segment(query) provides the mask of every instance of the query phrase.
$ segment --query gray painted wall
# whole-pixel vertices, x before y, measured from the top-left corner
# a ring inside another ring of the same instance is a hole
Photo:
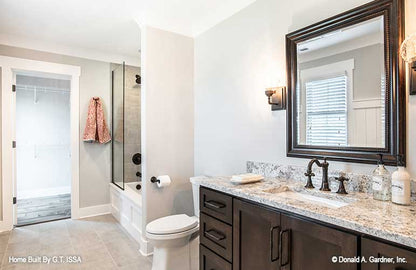
[[[335,1],[331,0],[301,0],[291,1],[257,0],[256,2],[197,37],[195,41],[195,174],[224,175],[245,172],[247,160],[253,160],[307,166],[307,159],[286,158],[286,111],[271,111],[264,93],[266,87],[286,85],[285,48],[285,34],[371,1],[365,0]],[[360,172],[372,172],[375,166],[332,162],[330,167]],[[416,174],[416,155],[414,142],[409,141],[407,147],[409,159],[408,168],[414,177]],[[406,4],[412,8],[408,12],[406,29],[415,31],[416,24],[411,15],[415,10],[414,0],[407,0]],[[416,101],[415,97],[409,97],[409,123],[415,122]],[[409,125],[408,138],[414,138],[416,130]]]
[[[384,57],[384,44],[376,44],[374,45],[360,48],[346,52],[341,53],[302,63],[299,64],[300,70],[326,65],[350,59],[354,59],[355,67],[353,73],[353,81],[354,99],[362,99],[381,98],[381,74],[384,69],[384,65],[383,61]]]
[[[90,97],[97,96],[101,97],[104,105],[107,122],[110,118],[111,106],[111,100],[110,93],[111,81],[110,64],[108,63],[80,58],[61,55],[32,50],[0,45],[0,55],[41,61],[80,66],[81,68],[80,85],[80,187],[80,208],[110,203],[108,185],[111,181],[111,144],[104,145],[85,143],[82,140],[85,124]]]
[[[168,215],[185,213],[189,215],[193,215],[193,204],[190,179],[194,174],[194,133],[194,97],[193,92],[194,64],[194,43],[192,38],[187,37],[158,29],[149,27],[142,28],[142,65],[141,69],[143,81],[142,88],[142,141],[143,161],[142,165],[143,179],[147,179],[143,184],[143,232],[147,223],[157,218]],[[169,175],[172,181],[170,187],[158,188],[148,180],[153,176]]]

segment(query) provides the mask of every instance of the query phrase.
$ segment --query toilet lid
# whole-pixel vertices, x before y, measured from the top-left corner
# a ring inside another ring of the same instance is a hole
[[[153,221],[146,225],[146,232],[153,234],[171,234],[183,232],[193,228],[197,226],[198,222],[197,217],[190,217],[185,214],[181,214],[177,215],[173,215],[160,218]]]

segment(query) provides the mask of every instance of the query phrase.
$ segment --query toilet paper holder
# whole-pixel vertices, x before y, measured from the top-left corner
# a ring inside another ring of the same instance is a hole
[[[153,183],[160,183],[160,180],[158,179],[154,176],[152,177],[151,177],[150,181]]]

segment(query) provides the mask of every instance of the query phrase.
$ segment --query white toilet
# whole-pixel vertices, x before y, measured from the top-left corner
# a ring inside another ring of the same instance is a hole
[[[198,234],[199,228],[199,185],[195,184],[192,185],[195,216],[191,217],[185,214],[173,215],[160,218],[149,223],[146,227],[146,236],[154,248],[152,270],[195,270],[199,269],[199,238]]]

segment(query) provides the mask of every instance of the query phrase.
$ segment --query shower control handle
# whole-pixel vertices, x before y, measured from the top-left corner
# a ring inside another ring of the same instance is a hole
[[[134,154],[132,158],[132,162],[136,165],[141,165],[141,154],[139,153],[135,153],[137,154]]]

